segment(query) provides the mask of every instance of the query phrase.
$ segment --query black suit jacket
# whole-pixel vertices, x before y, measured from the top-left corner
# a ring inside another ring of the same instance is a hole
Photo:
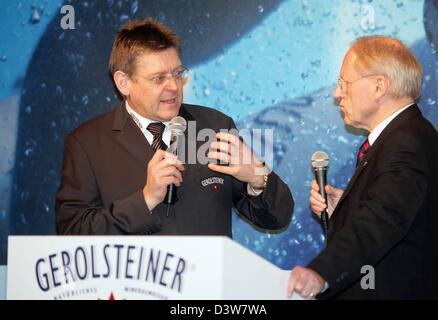
[[[261,195],[254,197],[247,194],[245,185],[232,177],[211,171],[204,163],[188,164],[183,174],[183,184],[178,189],[178,200],[167,215],[165,204],[160,204],[150,212],[145,203],[142,190],[146,181],[147,164],[153,155],[153,150],[143,134],[127,112],[124,104],[113,111],[91,120],[79,127],[66,138],[65,145],[61,185],[56,196],[56,210],[57,232],[61,234],[99,234],[104,235],[127,234],[196,235],[221,235],[232,236],[231,215],[233,206],[244,216],[257,226],[269,229],[279,229],[285,227],[290,222],[294,203],[288,186],[273,172],[269,175],[267,188]],[[234,122],[228,116],[209,108],[183,104],[179,114],[189,122],[196,120],[196,134],[202,129],[209,128],[217,132],[221,129],[235,128]],[[189,129],[185,131],[186,151],[188,141],[196,140],[196,136],[188,136]],[[217,183],[209,184],[204,180],[213,177],[224,179],[209,180]],[[199,140],[196,145],[196,151],[204,142]]]
[[[400,113],[382,132],[360,163],[331,217],[327,247],[308,266],[317,271],[328,283],[331,287],[318,298],[357,299],[401,299],[438,298],[438,255],[436,247],[438,242],[438,134],[431,124],[422,116],[418,107],[414,105]],[[367,265],[373,266],[375,271],[375,289],[364,290],[361,286],[361,277],[366,276],[363,282],[368,283],[370,273],[361,267]]]

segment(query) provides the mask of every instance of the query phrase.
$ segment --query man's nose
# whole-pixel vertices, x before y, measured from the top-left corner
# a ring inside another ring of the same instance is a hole
[[[345,92],[342,91],[339,87],[340,86],[336,86],[336,88],[334,90],[332,95],[333,95],[335,101],[335,105],[339,106],[342,99],[345,98]]]
[[[339,100],[342,96],[342,92],[340,88],[339,89],[339,85],[336,85],[336,86],[332,94],[333,94],[333,97],[337,100]]]
[[[179,80],[175,79],[175,77],[171,75],[168,78],[167,77],[165,89],[174,91],[178,89],[179,85]]]

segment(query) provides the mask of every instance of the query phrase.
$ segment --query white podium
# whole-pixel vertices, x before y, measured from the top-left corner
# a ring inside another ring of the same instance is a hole
[[[7,288],[7,299],[136,299],[186,299],[190,300],[219,299],[286,299],[286,291],[289,272],[280,269],[227,237],[199,236],[68,236],[10,236],[8,244]]]

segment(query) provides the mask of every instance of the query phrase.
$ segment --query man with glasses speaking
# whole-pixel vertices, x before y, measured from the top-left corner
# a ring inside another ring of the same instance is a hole
[[[116,33],[109,63],[109,69],[118,92],[123,99],[122,104],[114,110],[85,123],[68,135],[65,141],[64,157],[61,177],[62,181],[56,197],[57,233],[62,234],[95,234],[104,235],[127,234],[196,235],[221,235],[232,236],[231,219],[232,207],[256,226],[272,230],[284,228],[290,223],[294,202],[288,186],[262,162],[258,160],[238,136],[232,119],[216,110],[204,107],[183,104],[183,85],[187,82],[188,70],[182,65],[179,55],[179,41],[175,34],[164,25],[150,19],[129,21]],[[178,154],[167,149],[179,139]],[[183,129],[174,133],[172,125],[180,125]],[[205,147],[205,139],[212,131],[213,136]]]
[[[319,193],[319,186],[313,180],[310,195],[310,207],[317,215],[327,208],[330,215],[327,246],[306,268],[296,267],[292,270],[289,282],[288,293],[297,292],[307,299],[319,294],[316,298],[355,299],[438,299],[438,256],[436,247],[438,242],[438,135],[434,127],[424,118],[415,102],[421,95],[422,68],[415,56],[397,39],[380,36],[358,38],[345,56],[334,96],[338,103],[346,125],[368,131],[369,135],[358,151],[356,169],[345,191],[326,185],[327,203]]]

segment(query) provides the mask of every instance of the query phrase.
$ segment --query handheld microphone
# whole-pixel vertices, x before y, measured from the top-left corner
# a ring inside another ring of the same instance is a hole
[[[313,168],[314,174],[319,187],[320,193],[325,200],[327,207],[328,207],[327,195],[325,190],[325,186],[327,183],[327,173],[329,162],[329,158],[327,154],[321,151],[317,151],[312,155],[311,160],[311,164]],[[323,227],[325,239],[325,247],[327,244],[327,240],[329,224],[329,220],[327,208],[322,212],[321,211],[320,219]]]
[[[177,116],[172,118],[170,122],[171,137],[170,144],[167,150],[167,152],[177,155],[178,153],[178,149],[180,149],[181,145],[184,141],[182,137],[187,127],[187,122],[183,117]],[[173,204],[178,200],[177,195],[177,188],[174,184],[170,184],[167,188],[167,193],[165,197],[164,202],[169,205],[169,204]]]

